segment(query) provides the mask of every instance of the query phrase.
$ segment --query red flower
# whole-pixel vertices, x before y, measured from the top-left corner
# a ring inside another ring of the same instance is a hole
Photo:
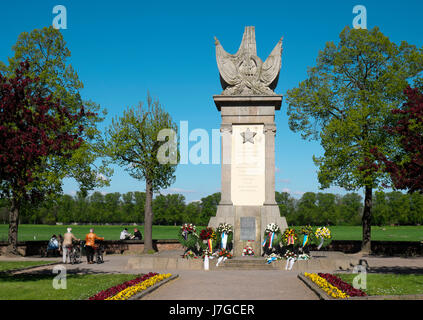
[[[117,294],[127,288],[142,282],[156,275],[157,275],[157,273],[153,273],[149,273],[144,275],[136,278],[132,280],[127,281],[123,283],[110,288],[106,290],[103,290],[99,292],[93,296],[88,299],[91,300],[104,300]]]
[[[358,289],[356,289],[349,284],[343,281],[343,280],[336,276],[331,274],[325,273],[319,273],[318,275],[323,278],[331,284],[339,289],[351,297],[358,296],[367,296],[366,293]]]

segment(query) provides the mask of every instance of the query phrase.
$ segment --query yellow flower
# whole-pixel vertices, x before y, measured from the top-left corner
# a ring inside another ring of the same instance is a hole
[[[159,274],[133,286],[131,286],[121,291],[117,294],[113,296],[106,299],[107,300],[126,300],[137,293],[147,289],[149,287],[153,286],[154,284],[172,276],[169,272],[168,274]]]
[[[332,285],[325,279],[314,273],[309,273],[305,272],[304,275],[309,278],[315,283],[324,291],[330,296],[334,298],[340,298],[344,299],[349,297],[347,294],[340,290],[336,287]]]

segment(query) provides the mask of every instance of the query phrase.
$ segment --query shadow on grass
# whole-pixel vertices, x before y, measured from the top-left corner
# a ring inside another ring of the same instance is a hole
[[[17,282],[33,281],[44,280],[50,280],[56,276],[60,273],[53,273],[52,269],[44,269],[42,270],[32,271],[20,273],[19,274],[5,273],[0,274],[0,281]],[[66,270],[66,275],[67,279],[77,278],[84,275],[110,274],[112,274],[109,272],[84,268],[76,268],[72,269]]]
[[[414,274],[423,275],[423,268],[415,267],[392,266],[391,266],[387,267],[371,267],[368,271],[368,273],[378,273],[397,274]]]

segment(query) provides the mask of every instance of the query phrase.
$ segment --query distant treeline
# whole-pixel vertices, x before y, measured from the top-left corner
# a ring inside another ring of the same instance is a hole
[[[95,191],[92,195],[85,197],[79,193],[75,196],[63,195],[44,201],[40,206],[34,207],[28,204],[20,217],[20,223],[40,224],[71,223],[135,223],[142,224],[144,220],[144,214],[145,192],[113,193],[103,194]],[[361,217],[363,206],[363,197],[356,193],[349,193],[343,196],[329,193],[316,193],[310,192],[304,193],[300,199],[296,199],[284,192],[276,192],[275,198],[280,208],[281,215],[285,216],[289,225],[361,225]],[[198,225],[207,225],[210,218],[216,214],[217,206],[220,201],[220,193],[216,193],[201,199],[199,202],[192,202],[187,204],[183,195],[179,194],[157,195],[153,201],[154,225],[177,225],[188,222]],[[373,198],[372,225],[418,225],[423,224],[423,195],[418,193],[406,194],[394,191],[388,193],[376,192]],[[8,223],[7,199],[0,202],[0,223]]]

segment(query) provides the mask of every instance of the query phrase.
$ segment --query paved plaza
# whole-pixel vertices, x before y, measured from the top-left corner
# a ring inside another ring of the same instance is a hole
[[[178,278],[162,286],[143,298],[147,300],[275,300],[315,300],[319,298],[297,278],[299,272],[282,270],[236,270],[220,269],[211,271],[195,270],[164,270],[130,269],[128,262],[131,258],[140,257],[133,255],[106,255],[104,264],[87,264],[84,259],[82,263],[74,265],[66,264],[67,273],[97,274],[102,273],[126,273],[135,274],[151,272],[167,272],[180,275]],[[350,255],[356,258],[366,260],[369,266],[369,272],[388,273],[408,273],[423,274],[423,257],[413,258],[362,256]],[[40,260],[40,258],[28,257],[9,258],[4,256],[0,256],[0,261],[21,261]],[[19,272],[44,273],[52,273],[52,265]],[[42,258],[42,260],[49,260],[53,262],[61,262],[61,258]],[[335,270],[310,270],[310,272],[332,272]],[[186,288],[197,288],[192,290]]]

